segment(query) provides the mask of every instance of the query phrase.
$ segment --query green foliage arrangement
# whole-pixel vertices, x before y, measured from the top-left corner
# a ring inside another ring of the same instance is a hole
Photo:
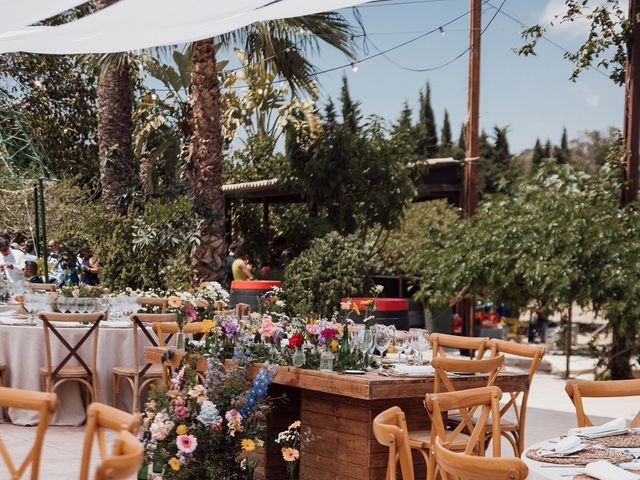
[[[361,240],[354,235],[342,236],[335,231],[312,242],[310,247],[289,264],[285,271],[285,277],[283,288],[287,293],[287,303],[292,310],[299,314],[313,313],[329,318],[337,309],[339,300],[344,297],[355,297],[369,292],[372,286],[370,277],[372,266],[367,252],[363,247]]]

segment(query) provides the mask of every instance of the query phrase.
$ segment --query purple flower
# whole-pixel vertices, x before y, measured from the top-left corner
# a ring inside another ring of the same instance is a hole
[[[239,329],[239,325],[235,319],[226,319],[221,322],[221,327],[224,333],[228,339],[232,339],[236,337],[238,333]]]

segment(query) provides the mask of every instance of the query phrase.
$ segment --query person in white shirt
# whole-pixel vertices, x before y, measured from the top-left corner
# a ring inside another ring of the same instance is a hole
[[[0,272],[4,272],[10,284],[24,284],[24,278],[25,256],[23,252],[10,248],[9,243],[5,238],[0,237]]]

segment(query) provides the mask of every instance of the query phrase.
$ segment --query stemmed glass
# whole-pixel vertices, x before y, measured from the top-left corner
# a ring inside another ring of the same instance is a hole
[[[375,348],[380,352],[380,356],[383,357],[385,352],[389,347],[391,343],[393,336],[388,327],[380,326],[377,330],[375,334]]]
[[[395,349],[398,354],[398,362],[402,364],[402,354],[405,350],[407,346],[405,338],[399,336],[398,332],[396,331],[394,335],[393,345]]]
[[[39,305],[38,300],[38,295],[33,293],[24,293],[24,307],[29,314],[29,320],[28,318],[29,323],[34,324],[36,323],[36,315]]]
[[[424,353],[428,351],[429,348],[428,331],[423,329],[415,329],[413,332],[414,338],[413,343],[414,347],[418,354],[418,359],[419,365],[422,365],[424,360]]]

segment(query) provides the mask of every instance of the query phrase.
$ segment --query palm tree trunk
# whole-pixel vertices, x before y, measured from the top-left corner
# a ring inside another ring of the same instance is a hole
[[[97,90],[98,124],[98,141],[100,165],[100,176],[103,200],[108,210],[112,212],[126,213],[126,206],[120,200],[121,195],[126,192],[135,175],[135,169],[133,165],[132,136],[133,132],[132,117],[132,104],[129,63],[125,53],[121,58],[102,67]],[[105,8],[118,0],[95,0],[97,9]]]
[[[194,53],[192,71],[192,138],[190,143],[194,173],[194,189],[195,209],[198,216],[201,242],[191,250],[191,260],[194,282],[209,281],[223,281],[225,277],[224,259],[226,252],[224,222],[224,199],[222,191],[222,148],[223,142],[221,124],[220,86],[217,70],[215,46],[213,40],[200,40],[194,44]]]

